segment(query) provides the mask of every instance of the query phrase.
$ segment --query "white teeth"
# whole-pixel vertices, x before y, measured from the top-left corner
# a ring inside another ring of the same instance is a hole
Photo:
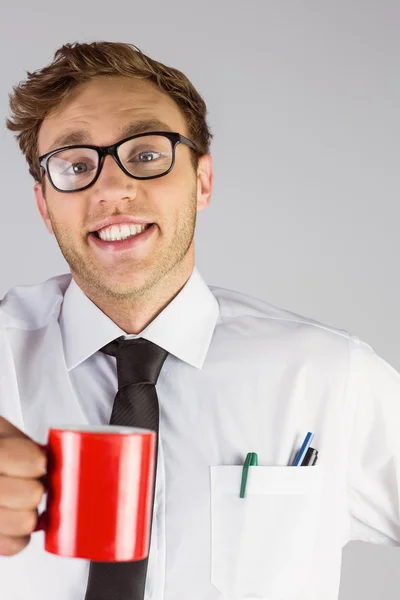
[[[146,225],[121,224],[123,225],[114,225],[110,227],[102,229],[98,234],[100,238],[106,241],[112,241],[124,239],[138,234],[145,230]]]

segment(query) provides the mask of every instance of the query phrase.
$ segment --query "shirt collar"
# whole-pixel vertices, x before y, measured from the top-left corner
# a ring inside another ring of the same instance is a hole
[[[162,347],[171,354],[197,368],[201,368],[208,350],[219,313],[218,302],[195,267],[190,277],[183,288],[177,295],[138,336],[133,335],[128,337],[142,337]],[[72,278],[65,292],[59,319],[67,369],[71,370],[115,338],[128,335],[93,303]]]

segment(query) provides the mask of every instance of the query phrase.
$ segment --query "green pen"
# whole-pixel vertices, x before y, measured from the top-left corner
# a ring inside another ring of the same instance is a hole
[[[240,498],[244,498],[245,496],[246,484],[247,486],[248,471],[250,466],[258,466],[258,457],[257,453],[251,452],[247,454],[244,464],[242,474],[241,486],[240,491]]]

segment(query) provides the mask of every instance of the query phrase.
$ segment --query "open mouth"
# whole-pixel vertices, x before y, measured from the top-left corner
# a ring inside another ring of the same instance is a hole
[[[135,231],[132,226],[130,233],[125,229],[115,233],[118,235],[111,235],[111,232],[104,233],[102,238],[97,231],[89,233],[88,237],[91,244],[100,251],[113,254],[128,251],[137,252],[141,255],[146,252],[150,251],[152,241],[156,232],[156,223],[150,223],[144,226],[137,227]]]
[[[154,225],[154,223],[150,223],[139,229],[141,230],[135,233],[131,233],[127,235],[115,237],[111,237],[110,235],[101,237],[98,231],[92,232],[89,234],[96,237],[96,238],[105,242],[118,242],[126,240],[132,238],[138,237],[142,235],[150,228]]]

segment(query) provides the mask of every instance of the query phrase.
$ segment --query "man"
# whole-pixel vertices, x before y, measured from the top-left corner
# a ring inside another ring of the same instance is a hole
[[[209,206],[213,177],[204,102],[185,76],[124,44],[68,44],[56,52],[54,63],[31,75],[13,91],[9,128],[19,132],[19,144],[28,161],[38,208],[49,233],[54,234],[71,271],[34,286],[18,286],[7,293],[0,306],[0,465],[0,587],[5,599],[80,600],[88,593],[89,561],[55,556],[44,551],[42,533],[34,532],[43,501],[46,460],[39,444],[46,444],[48,428],[58,423],[109,424],[117,386],[116,360],[100,350],[115,338],[143,338],[169,352],[157,382],[160,416],[156,488],[145,598],[153,600],[208,600],[254,598],[293,600],[333,600],[338,598],[342,547],[354,539],[392,545],[400,545],[399,488],[400,375],[356,337],[234,292],[206,286],[195,266],[193,238],[197,212]],[[306,432],[313,432],[319,462],[301,470],[293,465]],[[258,454],[258,466],[250,467],[245,498],[239,496],[241,468],[250,450]]]

